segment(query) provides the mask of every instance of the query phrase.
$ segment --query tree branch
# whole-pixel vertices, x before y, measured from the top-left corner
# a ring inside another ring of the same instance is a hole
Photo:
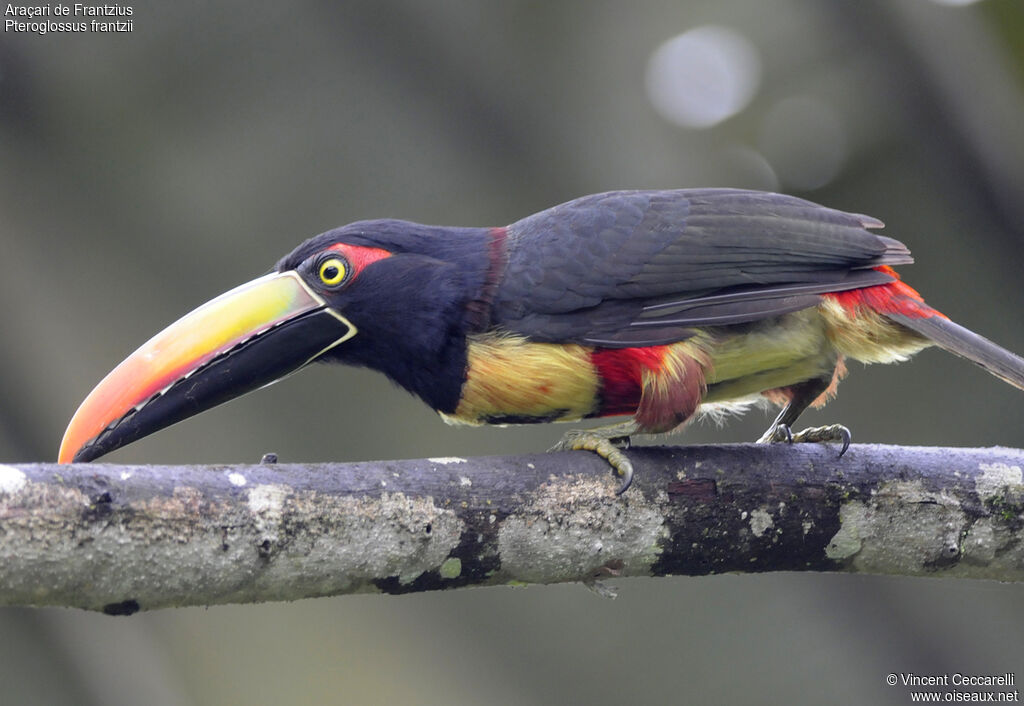
[[[618,483],[598,456],[584,452],[464,459],[432,459],[354,463],[224,466],[0,465],[0,604],[72,606],[120,615],[159,607],[278,600],[370,591],[397,593],[477,585],[594,581],[605,577],[774,571],[838,571],[1024,581],[1024,451],[1013,449],[959,449],[855,445],[840,459],[832,447],[808,444],[634,448],[629,453],[638,472],[633,487],[621,497],[613,495]]]

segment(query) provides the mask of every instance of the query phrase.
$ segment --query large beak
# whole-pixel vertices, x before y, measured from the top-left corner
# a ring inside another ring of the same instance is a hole
[[[250,391],[269,384],[302,367],[356,334],[356,327],[332,308],[293,271],[268,275],[238,287],[199,307],[152,338],[107,375],[82,403],[65,432],[58,457],[59,463],[90,461],[128,443]]]

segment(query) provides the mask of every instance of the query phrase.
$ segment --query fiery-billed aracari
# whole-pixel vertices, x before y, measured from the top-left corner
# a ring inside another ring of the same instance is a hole
[[[668,432],[685,424],[701,410],[764,399],[784,407],[761,441],[838,439],[848,444],[849,433],[838,424],[793,435],[788,428],[808,405],[824,403],[845,371],[844,358],[870,363],[899,361],[932,344],[971,360],[1012,385],[1024,390],[1024,361],[931,308],[890,267],[913,262],[909,250],[899,241],[869,232],[882,222],[780,194],[728,189],[609,192],[578,198],[497,229],[437,227],[396,220],[360,221],[309,238],[277,263],[275,271],[210,301],[155,336],[108,375],[85,400],[66,429],[59,461],[89,461],[168,425],[274,381],[316,360],[375,368],[437,410],[446,421],[470,424],[518,424],[628,415],[626,422],[568,434],[558,448],[594,450],[612,463],[627,487],[633,474],[629,461],[614,443],[633,434]]]

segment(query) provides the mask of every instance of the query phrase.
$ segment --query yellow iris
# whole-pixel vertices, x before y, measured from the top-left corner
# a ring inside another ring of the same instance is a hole
[[[323,261],[319,266],[318,271],[319,278],[324,285],[329,286],[336,286],[343,282],[347,274],[347,267],[345,261],[337,257],[333,257]]]

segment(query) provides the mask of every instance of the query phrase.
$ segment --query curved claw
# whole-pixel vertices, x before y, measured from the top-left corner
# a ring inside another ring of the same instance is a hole
[[[633,468],[630,461],[616,444],[628,445],[628,437],[620,437],[610,438],[591,432],[579,430],[574,430],[567,433],[551,450],[555,451],[568,450],[581,450],[592,451],[606,460],[612,468],[614,473],[622,479],[622,483],[616,491],[616,495],[621,495],[630,487],[633,479]]]
[[[835,424],[819,427],[811,427],[794,434],[789,426],[785,424],[775,424],[758,441],[758,443],[774,443],[778,442],[795,443],[810,443],[833,442],[841,443],[839,457],[843,456],[849,448],[852,438],[852,434],[848,428],[839,424]]]
[[[585,435],[578,438],[574,441],[571,448],[575,450],[586,450],[594,452],[603,458],[612,466],[613,472],[622,479],[622,483],[616,491],[616,495],[621,495],[630,487],[633,477],[633,468],[631,462],[613,442],[609,439],[593,435]]]
[[[813,427],[802,430],[793,437],[794,442],[805,443],[836,442],[841,443],[840,457],[845,453],[850,444],[852,436],[850,430],[839,423],[820,427]]]
[[[617,496],[622,495],[631,485],[633,478],[633,471],[631,463],[627,460],[623,466],[614,467],[615,472],[622,477],[622,482],[620,486],[616,491]]]
[[[842,457],[849,448],[852,438],[851,432],[847,427],[840,425],[839,433],[840,433],[842,445],[839,453],[839,457]]]

